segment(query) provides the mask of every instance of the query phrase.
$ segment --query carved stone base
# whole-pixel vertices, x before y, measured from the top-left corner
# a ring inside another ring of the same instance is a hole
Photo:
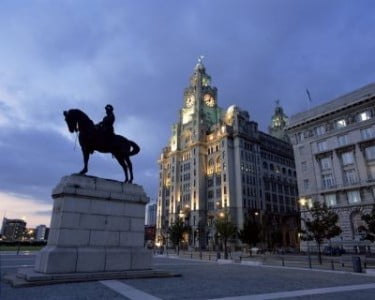
[[[139,270],[152,269],[152,253],[144,248],[144,225],[145,205],[149,200],[141,186],[88,176],[76,175],[64,176],[52,193],[54,201],[50,232],[47,245],[38,254],[36,260],[35,271],[48,274],[98,272],[109,272],[131,270]]]

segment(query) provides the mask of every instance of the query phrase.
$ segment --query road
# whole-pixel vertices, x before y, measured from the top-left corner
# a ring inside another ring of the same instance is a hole
[[[236,264],[219,264],[214,261],[204,261],[172,257],[156,256],[154,260],[154,268],[181,273],[181,277],[157,279],[112,280],[97,282],[74,283],[22,288],[13,288],[5,283],[1,282],[0,299],[5,300],[29,300],[44,299],[48,300],[71,299],[140,299],[144,300],[171,299],[230,299],[235,300],[270,299],[372,299],[375,291],[375,277],[367,276],[363,274],[354,274],[335,271],[304,270],[278,266],[251,266]],[[10,254],[0,254],[1,266],[1,276],[9,272],[15,272],[19,267],[33,265],[35,258],[33,253],[19,255]]]

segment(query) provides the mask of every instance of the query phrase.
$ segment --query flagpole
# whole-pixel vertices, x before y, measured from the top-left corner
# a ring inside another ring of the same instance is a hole
[[[308,89],[306,89],[306,93],[308,97],[308,110],[310,110],[310,106],[312,101],[310,93]]]

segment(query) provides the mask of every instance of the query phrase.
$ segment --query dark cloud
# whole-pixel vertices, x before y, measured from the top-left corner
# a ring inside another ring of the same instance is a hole
[[[276,99],[280,99],[288,116],[308,108],[306,88],[310,91],[315,106],[375,80],[375,38],[375,19],[373,13],[375,6],[373,1],[269,1],[171,1],[66,1],[60,2],[40,1],[21,5],[16,1],[2,1],[0,5],[0,37],[3,42],[0,49],[0,191],[30,195],[42,201],[50,201],[49,193],[62,176],[80,170],[82,162],[79,146],[73,151],[74,142],[61,135],[61,128],[65,126],[61,113],[65,109],[76,107],[85,111],[96,122],[103,118],[105,104],[113,103],[117,119],[116,131],[141,144],[142,152],[133,158],[136,182],[142,184],[151,198],[156,198],[158,172],[156,163],[162,149],[168,142],[171,126],[178,118],[178,112],[183,103],[183,89],[187,86],[198,56],[204,54],[206,68],[219,92],[219,105],[225,108],[234,103],[247,110],[263,131],[267,128]],[[97,154],[91,158],[89,174],[122,180],[122,171],[111,157]]]

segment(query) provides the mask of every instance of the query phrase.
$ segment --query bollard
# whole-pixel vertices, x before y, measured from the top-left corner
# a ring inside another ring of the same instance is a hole
[[[209,257],[209,262],[211,259],[211,255],[210,253],[208,259]]]
[[[280,258],[282,259],[282,266],[286,266],[285,265],[284,257]]]
[[[193,257],[193,253],[191,251],[191,260]]]
[[[361,260],[359,256],[352,256],[353,272],[360,273],[362,272]]]
[[[332,258],[331,261],[331,270],[334,270],[334,263]]]

